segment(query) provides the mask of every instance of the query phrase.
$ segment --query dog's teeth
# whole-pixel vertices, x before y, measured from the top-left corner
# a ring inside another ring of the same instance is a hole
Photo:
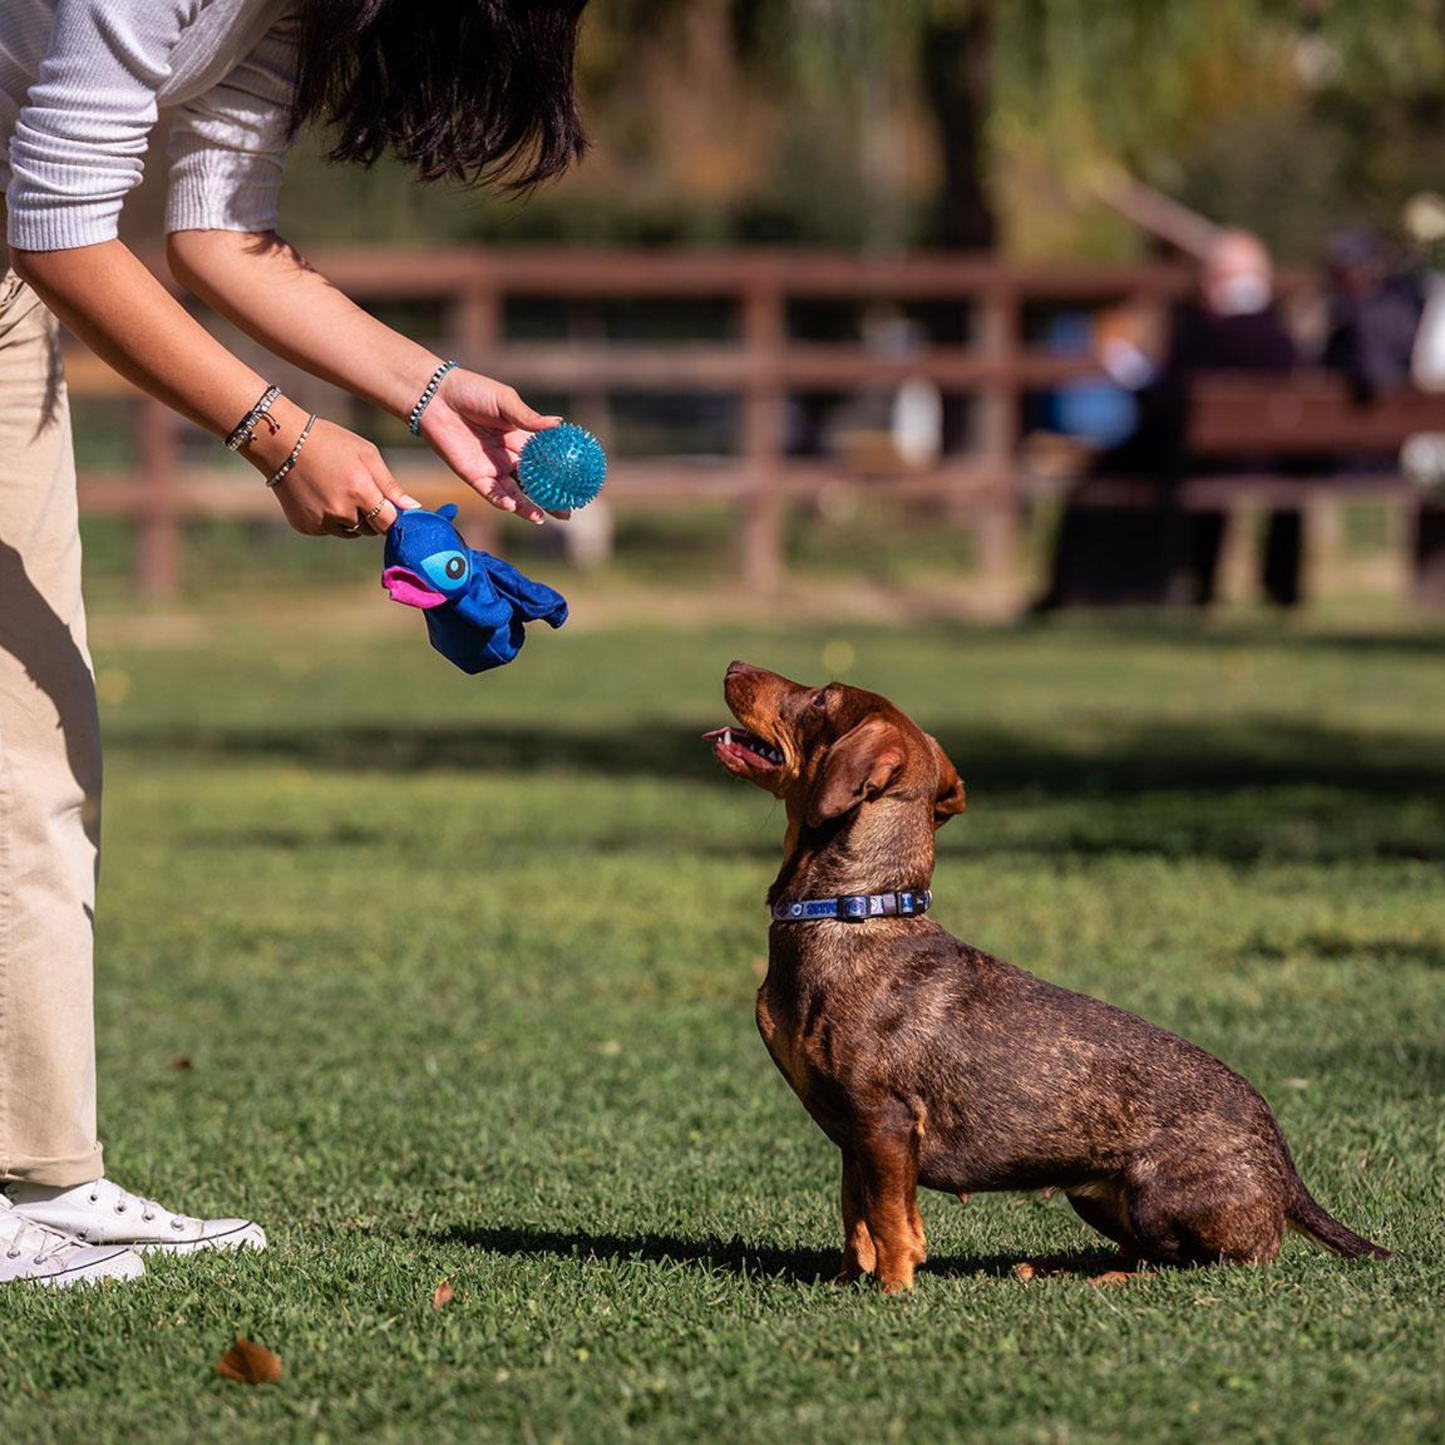
[[[738,747],[757,759],[776,767],[782,767],[785,757],[780,749],[768,743],[745,729],[734,729],[730,724],[704,735],[720,747]]]

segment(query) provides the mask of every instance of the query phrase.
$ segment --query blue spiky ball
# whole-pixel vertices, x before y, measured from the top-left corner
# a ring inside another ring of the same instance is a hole
[[[606,475],[606,454],[600,442],[586,428],[570,423],[563,423],[555,427],[534,433],[524,445],[519,456],[517,472],[519,485],[529,498],[539,506],[550,511],[576,510],[590,503],[602,488]]]

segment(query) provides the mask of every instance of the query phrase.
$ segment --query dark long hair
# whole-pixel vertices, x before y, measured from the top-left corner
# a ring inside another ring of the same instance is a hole
[[[573,69],[579,19],[587,0],[301,0],[301,59],[292,126],[320,121],[339,132],[329,158],[371,164],[389,150],[428,180],[447,179],[469,185],[497,184],[524,191],[564,171],[586,146],[575,97]]]

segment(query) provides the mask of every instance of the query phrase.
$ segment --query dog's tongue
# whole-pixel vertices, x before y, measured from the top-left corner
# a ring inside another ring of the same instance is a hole
[[[384,569],[381,580],[391,599],[403,604],[423,609],[435,608],[447,600],[442,593],[431,587],[421,578],[407,568],[395,566]]]
[[[783,757],[777,749],[741,726],[730,724],[703,734],[703,739],[714,743],[717,756],[726,763],[730,758],[742,762],[755,769],[773,770],[782,765]]]
[[[702,734],[702,740],[715,743],[721,746],[727,746],[735,744],[746,744],[752,735],[736,724],[732,724],[715,729]]]

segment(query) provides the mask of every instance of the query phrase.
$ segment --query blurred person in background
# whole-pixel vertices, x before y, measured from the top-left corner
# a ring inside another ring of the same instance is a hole
[[[1412,386],[1412,360],[1428,292],[1426,276],[1417,268],[1404,263],[1379,233],[1366,226],[1344,228],[1330,238],[1325,255],[1329,313],[1328,332],[1321,361],[1326,368],[1344,373],[1360,400]]]
[[[1130,350],[1130,383],[1137,397],[1137,422],[1130,434],[1096,458],[1089,475],[1145,477],[1158,483],[1159,503],[1153,509],[1089,506],[1087,477],[1061,519],[1048,589],[1032,608],[1038,613],[1069,605],[1176,603],[1206,605],[1214,600],[1224,517],[1216,512],[1185,514],[1178,504],[1177,485],[1190,471],[1187,443],[1188,408],[1192,381],[1204,371],[1288,374],[1298,359],[1295,344],[1274,308],[1273,264],[1267,249],[1255,235],[1238,229],[1217,231],[1199,265],[1197,298],[1176,311],[1162,358],[1152,367],[1136,347]],[[1275,602],[1288,606],[1298,600],[1300,524],[1298,513],[1285,511],[1270,516],[1262,574],[1266,593]]]
[[[355,307],[275,233],[284,156],[299,128],[314,122],[332,127],[334,159],[369,163],[390,151],[422,178],[527,189],[567,168],[584,146],[572,81],[581,0],[370,0],[6,0],[0,8],[0,162],[6,199],[9,266],[0,282],[0,1279],[60,1284],[141,1274],[140,1251],[264,1247],[265,1233],[249,1219],[195,1219],[132,1193],[107,1177],[97,1136],[92,981],[93,925],[100,819],[100,741],[82,598],[75,473],[56,319],[119,372],[248,459],[295,530],[344,538],[384,532],[408,499],[370,441],[298,407],[208,333],[117,237],[124,197],[140,180],[147,139],[162,107],[171,113],[167,259],[174,278],[277,355],[410,423],[463,481],[499,508],[541,522],[511,476],[518,450],[532,431],[556,423],[530,409],[511,388],[434,354]]]
[[[1412,351],[1410,368],[1412,386],[1425,391],[1445,391],[1445,271],[1441,270],[1442,248],[1445,244],[1445,196],[1427,190],[1412,196],[1401,210],[1401,228],[1412,250],[1424,303]]]

